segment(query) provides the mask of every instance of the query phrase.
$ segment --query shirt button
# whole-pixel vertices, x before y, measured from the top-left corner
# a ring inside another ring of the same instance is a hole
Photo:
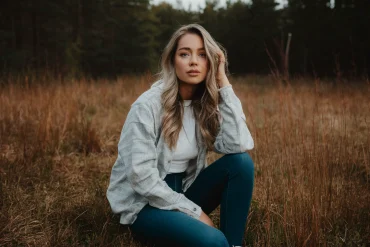
[[[193,208],[193,211],[196,211],[196,208]]]

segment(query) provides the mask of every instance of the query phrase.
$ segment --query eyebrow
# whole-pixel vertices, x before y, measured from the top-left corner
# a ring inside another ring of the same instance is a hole
[[[188,47],[183,47],[178,49],[179,50],[190,50],[188,51],[192,50]],[[205,50],[205,49],[203,46],[202,48],[198,48],[198,50]]]

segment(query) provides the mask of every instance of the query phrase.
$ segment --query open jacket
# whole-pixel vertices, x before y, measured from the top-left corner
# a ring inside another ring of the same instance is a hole
[[[120,224],[132,224],[136,219],[137,215],[144,206],[149,203],[153,207],[166,210],[178,210],[198,220],[202,210],[199,206],[184,196],[184,194],[173,191],[166,183],[164,179],[171,164],[173,153],[167,145],[161,132],[162,109],[161,98],[164,82],[160,80],[152,85],[150,89],[143,93],[132,105],[122,129],[118,146],[118,156],[112,168],[109,186],[107,192],[107,197],[113,212],[120,215]],[[240,101],[235,94],[231,85],[219,89],[221,99],[218,107],[221,117],[220,129],[215,141],[213,151],[224,154],[244,152],[253,148],[254,143],[247,125]],[[207,167],[206,154],[206,146],[202,143],[202,139],[198,125],[196,123],[196,138],[199,148],[197,159],[191,160],[182,183],[184,192],[188,189],[200,172]]]

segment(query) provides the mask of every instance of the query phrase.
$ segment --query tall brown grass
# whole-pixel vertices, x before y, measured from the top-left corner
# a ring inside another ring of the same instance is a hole
[[[117,145],[121,129],[131,104],[153,82],[150,76],[137,77],[124,77],[113,80],[48,81],[31,84],[15,80],[0,88],[0,246],[143,246],[133,240],[128,229],[118,224],[118,217],[111,213],[105,195],[111,168],[117,156]],[[330,83],[318,80],[296,79],[284,84],[278,80],[267,77],[252,76],[231,79],[235,91],[243,103],[249,127],[255,140],[255,148],[250,153],[255,163],[255,189],[245,236],[245,246],[364,246],[370,243],[370,84],[365,81],[353,85],[349,82],[332,87]],[[215,223],[219,222],[217,209],[211,216]],[[210,154],[209,163],[218,158],[217,154]]]

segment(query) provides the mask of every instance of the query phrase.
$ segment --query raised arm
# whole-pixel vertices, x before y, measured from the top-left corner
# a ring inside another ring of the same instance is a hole
[[[234,92],[231,84],[230,84],[219,89],[220,94],[222,101],[219,105],[219,109],[221,116],[221,123],[220,130],[216,138],[214,145],[214,151],[218,153],[228,154],[231,153],[239,153],[244,152],[247,150],[253,149],[254,145],[254,142],[246,123],[246,118],[242,108],[241,102]]]

